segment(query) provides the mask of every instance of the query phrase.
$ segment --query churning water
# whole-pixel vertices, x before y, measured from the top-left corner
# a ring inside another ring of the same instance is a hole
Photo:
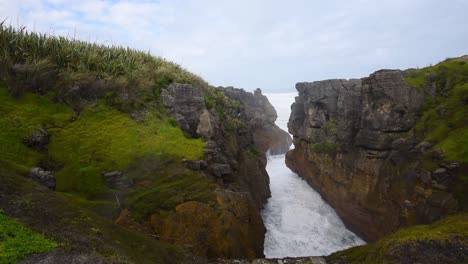
[[[263,218],[267,231],[265,239],[264,252],[267,258],[310,256],[325,255],[354,246],[364,244],[364,241],[346,228],[333,209],[323,200],[319,194],[302,179],[285,165],[285,155],[276,155],[268,157],[267,169],[270,179],[270,186],[272,195],[262,213]],[[277,125],[287,131],[287,123],[290,112],[290,106],[294,100],[295,94],[291,93],[269,94],[267,96],[278,113]]]

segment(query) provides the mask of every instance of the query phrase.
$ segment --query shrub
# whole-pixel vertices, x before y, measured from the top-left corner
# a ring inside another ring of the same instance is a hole
[[[338,149],[337,145],[335,143],[331,142],[320,142],[322,143],[317,143],[312,145],[311,148],[312,151],[317,153],[326,154],[330,155],[331,156],[335,155]]]

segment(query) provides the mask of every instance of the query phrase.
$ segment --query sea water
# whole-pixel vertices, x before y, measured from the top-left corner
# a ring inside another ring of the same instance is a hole
[[[322,256],[354,246],[364,244],[363,240],[347,229],[332,207],[327,204],[315,190],[310,187],[307,183],[285,165],[285,154],[281,155],[268,156],[267,171],[270,178],[270,187],[272,196],[261,214],[267,230],[265,238],[264,253],[267,258],[311,256]],[[267,94],[268,98],[278,113],[277,125],[286,131],[290,112],[290,107],[296,95],[295,93],[283,93],[279,94]]]

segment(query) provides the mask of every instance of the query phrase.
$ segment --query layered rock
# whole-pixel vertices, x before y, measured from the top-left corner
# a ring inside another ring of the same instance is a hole
[[[286,153],[289,149],[292,143],[292,137],[285,131],[276,126],[275,122],[277,118],[277,114],[275,109],[270,103],[265,95],[263,95],[260,89],[256,89],[253,94],[240,89],[229,88],[224,91],[226,96],[233,100],[240,102],[243,109],[243,113],[248,121],[253,131],[254,142],[258,149],[263,153],[269,150],[272,155]]]
[[[456,172],[456,165],[450,169],[429,171],[422,169],[420,165],[422,158],[431,154],[431,144],[422,142],[409,132],[420,118],[420,110],[425,98],[425,91],[413,87],[404,81],[404,72],[396,70],[382,70],[371,74],[368,78],[348,80],[330,80],[308,83],[300,83],[296,85],[299,95],[293,105],[288,127],[294,138],[295,149],[287,153],[286,163],[289,167],[307,180],[336,210],[347,226],[369,241],[375,240],[403,226],[431,222],[458,210],[458,203],[449,189],[451,178]],[[439,172],[445,176],[435,179]]]
[[[251,94],[239,89],[220,89],[204,92],[189,85],[173,83],[162,94],[163,103],[166,109],[175,119],[186,135],[196,138],[201,137],[206,141],[203,160],[184,162],[187,167],[203,174],[217,182],[220,187],[216,192],[217,203],[214,207],[208,204],[192,201],[182,203],[177,206],[174,213],[167,217],[153,215],[150,222],[154,230],[164,239],[177,244],[192,245],[191,251],[199,255],[211,257],[256,257],[263,256],[263,245],[265,229],[259,212],[270,196],[269,179],[265,169],[266,163],[264,152],[270,149],[276,152],[285,152],[291,143],[286,132],[275,126],[276,112],[265,96],[258,92]],[[212,106],[205,103],[208,99],[212,101]]]

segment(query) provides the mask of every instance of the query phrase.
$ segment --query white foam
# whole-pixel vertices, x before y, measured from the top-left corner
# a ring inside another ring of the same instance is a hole
[[[270,186],[272,195],[262,213],[263,218],[267,231],[265,239],[264,252],[267,258],[327,255],[331,253],[357,245],[363,245],[364,241],[347,229],[335,212],[321,197],[318,193],[314,190],[301,178],[286,167],[284,155],[268,156],[267,170],[270,177]],[[268,94],[268,98],[278,112],[278,118],[277,123],[282,129],[286,129],[291,104],[294,99],[295,94]]]

